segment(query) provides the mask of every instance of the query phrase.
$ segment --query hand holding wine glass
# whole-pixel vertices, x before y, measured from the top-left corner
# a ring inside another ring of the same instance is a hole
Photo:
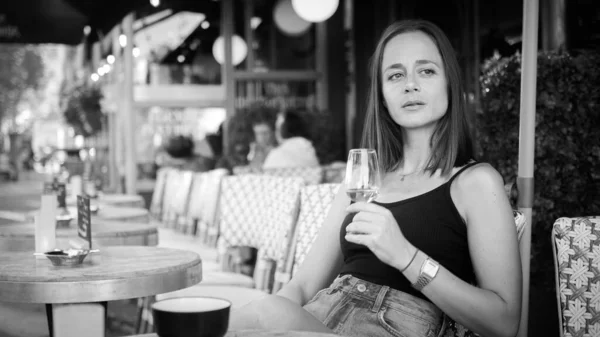
[[[349,153],[346,170],[345,184],[347,195],[355,202],[369,202],[375,199],[378,195],[381,183],[381,177],[377,155],[375,150],[371,149],[352,149]]]

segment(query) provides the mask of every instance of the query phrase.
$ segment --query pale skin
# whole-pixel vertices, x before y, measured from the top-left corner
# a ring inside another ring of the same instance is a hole
[[[451,184],[451,197],[466,226],[470,253],[478,285],[473,286],[460,279],[441,266],[437,275],[422,291],[432,302],[456,321],[483,336],[514,336],[518,330],[521,306],[521,272],[517,236],[511,209],[500,174],[487,164],[478,164],[467,169]],[[251,304],[232,314],[231,329],[256,328],[325,331],[331,331],[301,307],[319,291],[329,286],[340,270],[343,262],[338,234],[343,220],[348,213],[357,213],[347,227],[346,240],[367,246],[379,260],[403,272],[404,276],[412,283],[417,280],[421,265],[428,256],[414,247],[404,236],[396,220],[386,208],[375,204],[360,202],[351,205],[343,186],[335,199],[324,225],[303,264],[290,281],[278,293]],[[421,171],[431,154],[429,141],[437,122],[447,112],[448,98],[446,80],[441,56],[434,42],[423,32],[411,32],[398,35],[389,41],[384,50],[381,72],[383,94],[387,108],[394,121],[403,127],[404,157],[397,171],[385,173],[377,201],[387,203],[418,196],[446,183],[460,168],[455,168],[448,174],[442,175],[440,169],[432,174]],[[424,103],[418,107],[405,107],[406,102],[417,100]],[[409,175],[401,182],[399,175]],[[408,265],[416,251],[416,259]]]

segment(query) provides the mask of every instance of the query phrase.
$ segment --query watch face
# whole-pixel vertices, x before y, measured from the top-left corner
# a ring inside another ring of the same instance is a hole
[[[428,275],[434,275],[437,271],[439,267],[436,263],[428,259],[425,264],[423,270],[423,272],[427,274]]]

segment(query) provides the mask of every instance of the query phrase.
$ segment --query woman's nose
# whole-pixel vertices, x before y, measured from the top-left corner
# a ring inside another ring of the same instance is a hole
[[[420,91],[420,87],[418,83],[417,84],[417,79],[414,74],[409,73],[407,75],[405,87],[405,93],[409,93],[415,91]]]
[[[419,92],[420,91],[420,87],[413,79],[409,79],[406,84],[404,89],[405,93],[415,92]]]

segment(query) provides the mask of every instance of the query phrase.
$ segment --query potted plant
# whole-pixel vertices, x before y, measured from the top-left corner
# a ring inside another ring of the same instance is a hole
[[[103,96],[102,92],[99,87],[85,83],[74,87],[63,94],[65,97],[65,107],[63,113],[67,124],[73,127],[76,134],[81,135],[85,137],[89,137],[94,135],[101,131],[106,117],[102,110],[101,103]]]

